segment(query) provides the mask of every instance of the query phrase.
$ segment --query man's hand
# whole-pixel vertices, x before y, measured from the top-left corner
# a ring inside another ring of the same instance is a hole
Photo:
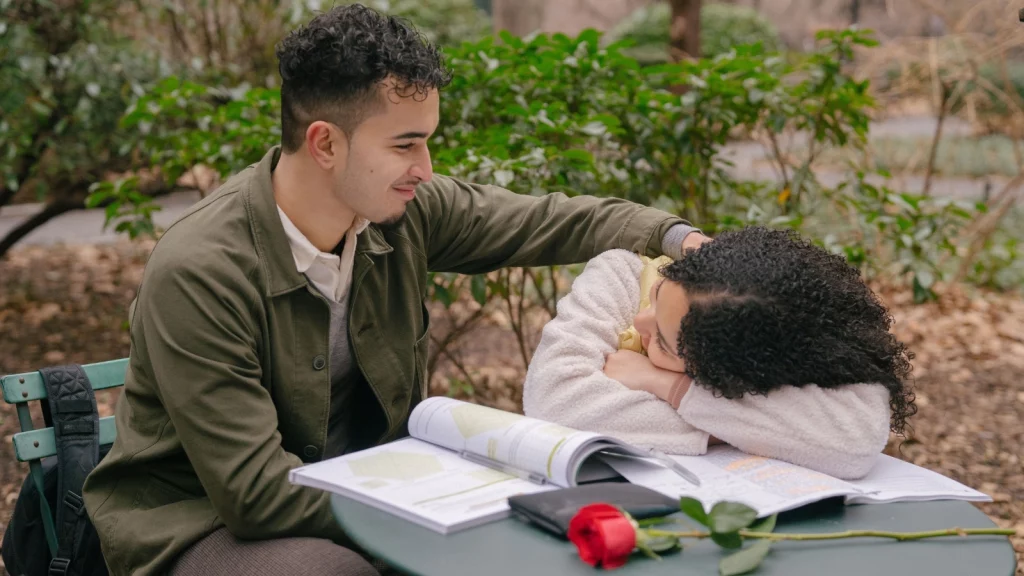
[[[620,350],[608,355],[603,371],[606,375],[631,389],[648,392],[667,402],[673,386],[683,375],[679,373],[658,368],[644,355],[628,350]]]
[[[685,258],[686,251],[689,249],[696,249],[705,243],[713,240],[699,232],[694,231],[685,236],[682,243],[682,252]]]

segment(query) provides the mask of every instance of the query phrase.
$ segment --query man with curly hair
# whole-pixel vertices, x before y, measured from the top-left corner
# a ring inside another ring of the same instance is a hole
[[[527,374],[523,398],[526,415],[597,432],[670,453],[693,455],[703,454],[711,443],[724,442],[752,454],[784,460],[842,478],[858,478],[866,475],[887,443],[890,430],[901,434],[916,409],[909,383],[911,353],[890,332],[892,319],[854,267],[789,231],[754,227],[723,234],[677,261],[644,263],[641,257],[623,250],[611,250],[591,260],[559,304],[557,317],[546,325]],[[650,283],[644,295],[640,287],[648,266],[660,267],[660,277]],[[640,338],[637,347],[628,346],[632,328]]]
[[[427,142],[439,123],[439,92],[451,80],[440,53],[404,22],[355,4],[328,10],[283,40],[277,49],[282,85],[281,142],[172,224],[153,250],[130,315],[131,354],[123,395],[116,408],[117,439],[110,452],[88,478],[84,498],[112,574],[375,574],[333,518],[327,493],[290,484],[287,473],[295,467],[393,440],[405,435],[409,412],[427,395],[428,317],[424,303],[428,271],[482,273],[500,268],[583,262],[608,249],[675,256],[707,239],[671,214],[619,200],[557,194],[535,197],[433,174]]]

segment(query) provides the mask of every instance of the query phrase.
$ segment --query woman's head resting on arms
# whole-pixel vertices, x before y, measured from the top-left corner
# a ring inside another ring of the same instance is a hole
[[[786,385],[802,386],[812,384],[827,388],[858,383],[878,383],[889,389],[893,432],[902,433],[907,419],[916,412],[914,397],[907,384],[913,355],[889,331],[893,318],[846,260],[800,238],[795,232],[753,227],[725,233],[660,270],[665,278],[653,284],[650,294],[651,305],[633,320],[652,363],[660,368],[689,374],[695,382],[727,398],[738,398],[745,394],[763,394]]]

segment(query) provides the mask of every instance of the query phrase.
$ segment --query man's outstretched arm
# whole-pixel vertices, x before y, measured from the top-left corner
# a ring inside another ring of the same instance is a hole
[[[535,266],[584,262],[605,251],[618,248],[654,257],[664,254],[675,259],[681,258],[684,247],[696,247],[704,238],[700,232],[678,217],[662,211],[617,198],[601,198],[583,195],[570,198],[558,192],[539,197],[517,194],[496,186],[472,184],[442,176],[435,176],[431,182],[420,186],[413,212],[421,221],[430,269],[434,271],[449,271],[473,274],[510,266]]]

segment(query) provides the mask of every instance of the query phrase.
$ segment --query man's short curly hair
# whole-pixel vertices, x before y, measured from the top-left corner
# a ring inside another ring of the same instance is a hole
[[[305,131],[314,120],[326,120],[337,124],[349,135],[367,117],[384,104],[378,86],[389,77],[396,81],[396,88],[400,96],[425,96],[431,89],[443,89],[451,81],[451,72],[446,68],[440,51],[404,20],[382,14],[358,3],[334,8],[313,18],[308,24],[288,34],[276,48],[281,78],[282,148],[287,152],[295,152],[303,143]]]
[[[786,385],[801,386],[813,384],[829,389],[852,383],[878,383],[890,390],[891,430],[902,434],[908,418],[917,412],[908,382],[913,354],[889,332],[893,317],[845,259],[801,239],[795,232],[752,227],[723,234],[662,269],[667,280],[681,284],[691,304],[681,323],[678,354],[685,360],[687,373],[699,384],[729,399],[747,394],[764,394]]]

